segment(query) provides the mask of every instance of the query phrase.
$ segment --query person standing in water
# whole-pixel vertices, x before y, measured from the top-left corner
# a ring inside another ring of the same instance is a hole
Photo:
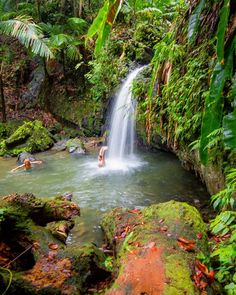
[[[98,167],[100,168],[105,166],[105,152],[108,148],[107,146],[103,146],[103,148],[102,146],[99,152],[98,159]]]
[[[11,170],[11,172],[13,172],[21,168],[24,168],[24,170],[28,170],[32,168],[32,164],[40,164],[44,163],[40,160],[38,160],[30,161],[29,159],[25,159],[22,165],[20,165],[17,167]]]

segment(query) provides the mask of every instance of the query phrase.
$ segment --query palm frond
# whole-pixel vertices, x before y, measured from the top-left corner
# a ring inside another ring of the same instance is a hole
[[[53,55],[51,51],[47,45],[46,46],[46,41],[43,37],[41,29],[39,26],[32,22],[30,18],[26,16],[19,16],[19,17],[5,21],[0,21],[0,32],[3,34],[11,36],[17,38],[20,42],[22,44],[27,48],[29,48],[34,54],[39,55],[46,58],[47,59],[53,58]]]

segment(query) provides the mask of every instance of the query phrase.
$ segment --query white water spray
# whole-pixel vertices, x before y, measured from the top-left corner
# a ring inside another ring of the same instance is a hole
[[[128,156],[132,156],[134,152],[135,131],[136,109],[136,103],[132,96],[132,84],[137,75],[142,71],[144,67],[140,67],[132,71],[128,76],[122,85],[120,90],[116,97],[112,112],[110,133],[108,143],[108,160],[114,160],[122,162]]]

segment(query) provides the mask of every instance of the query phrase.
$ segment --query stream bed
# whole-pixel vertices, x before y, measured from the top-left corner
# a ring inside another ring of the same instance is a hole
[[[68,192],[73,193],[73,201],[79,204],[81,208],[81,216],[77,218],[76,226],[72,230],[66,244],[81,245],[87,242],[92,242],[100,245],[102,242],[102,233],[99,224],[102,214],[115,207],[140,208],[156,203],[165,202],[171,200],[185,201],[191,204],[198,204],[203,203],[210,198],[201,182],[196,179],[194,175],[182,168],[180,162],[174,155],[161,151],[153,153],[147,152],[144,153],[140,152],[134,157],[127,159],[121,163],[107,162],[106,168],[97,168],[97,154],[87,156],[75,157],[65,152],[53,152],[49,151],[36,155],[38,159],[43,160],[44,164],[35,166],[30,171],[18,170],[14,172],[9,171],[16,166],[16,158],[0,158],[0,195],[3,196],[15,192],[19,193],[32,192],[36,197],[48,198]]]

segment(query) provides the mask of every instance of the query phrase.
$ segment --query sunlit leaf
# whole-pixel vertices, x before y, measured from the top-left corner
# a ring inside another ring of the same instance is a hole
[[[39,26],[32,22],[30,18],[25,16],[20,16],[20,17],[13,19],[5,21],[0,21],[0,32],[3,34],[9,35],[16,38],[27,48],[31,49],[32,52],[48,59],[53,57],[53,55],[51,51],[46,44],[46,40],[44,39],[43,38],[42,32]]]
[[[107,0],[104,5],[99,11],[99,12],[97,16],[94,20],[88,31],[86,41],[86,43],[88,39],[91,38],[102,29],[104,25],[104,21],[106,20],[107,12],[108,14],[109,3]]]
[[[85,44],[86,43],[87,45],[88,39],[92,38],[96,33],[98,36],[96,42],[95,48],[95,52],[96,56],[100,52],[102,47],[104,46],[106,41],[108,37],[112,26],[120,10],[123,0],[107,0],[104,5],[100,10],[97,16],[90,27],[88,32],[87,35]]]
[[[222,8],[220,12],[220,19],[218,27],[217,36],[217,53],[218,61],[221,63],[225,62],[224,61],[224,45],[225,33],[227,28],[228,20],[230,9],[230,0],[224,0],[224,3]]]

